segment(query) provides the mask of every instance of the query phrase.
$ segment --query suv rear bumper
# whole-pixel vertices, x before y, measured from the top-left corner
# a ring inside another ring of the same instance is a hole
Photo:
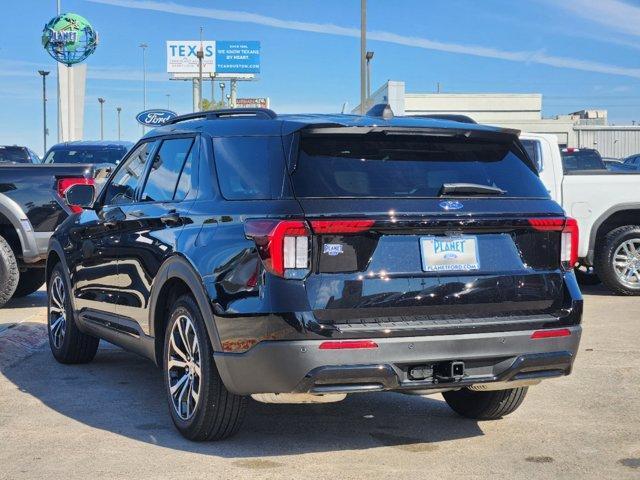
[[[379,348],[365,349],[319,350],[320,340],[262,342],[243,354],[215,353],[215,359],[218,370],[227,389],[238,394],[307,392],[312,393],[348,393],[387,390],[421,390],[463,386],[501,381],[541,379],[569,374],[578,349],[582,329],[579,325],[568,327],[572,335],[542,339],[531,339],[532,330],[472,334],[374,339]],[[465,362],[465,377],[455,380],[438,378],[412,379],[408,373],[412,367],[431,366],[453,361]]]

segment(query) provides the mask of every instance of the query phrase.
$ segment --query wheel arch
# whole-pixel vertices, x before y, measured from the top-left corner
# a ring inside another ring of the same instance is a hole
[[[221,351],[221,345],[215,324],[209,297],[203,284],[201,277],[187,259],[180,255],[174,255],[164,262],[156,276],[156,284],[152,290],[149,309],[149,334],[154,337],[155,347],[155,360],[157,365],[162,365],[162,357],[167,315],[172,304],[180,295],[187,294],[193,295],[203,317],[209,338],[214,351]]]
[[[611,208],[602,214],[594,223],[590,233],[588,255],[587,260],[589,265],[593,265],[595,255],[596,247],[602,240],[605,235],[610,231],[618,227],[626,225],[640,225],[640,203],[631,203],[629,204],[622,204]]]

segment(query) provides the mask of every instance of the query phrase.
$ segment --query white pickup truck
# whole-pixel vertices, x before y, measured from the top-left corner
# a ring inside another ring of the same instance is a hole
[[[577,220],[579,227],[579,256],[580,268],[575,271],[580,279],[587,282],[599,279],[614,292],[625,295],[640,295],[640,174],[602,170],[567,170],[564,166],[556,135],[523,133],[519,137],[529,154],[538,166],[540,176],[551,196],[563,207],[567,214]]]

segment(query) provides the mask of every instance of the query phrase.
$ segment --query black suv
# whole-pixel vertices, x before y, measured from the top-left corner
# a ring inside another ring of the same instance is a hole
[[[169,409],[177,429],[190,440],[222,439],[238,431],[248,394],[263,402],[336,401],[351,393],[393,391],[420,394],[442,392],[448,404],[461,415],[481,419],[496,419],[518,408],[530,384],[570,373],[581,335],[582,298],[571,268],[576,260],[577,228],[548,195],[514,131],[443,120],[365,115],[278,115],[264,108],[201,112],[180,117],[147,134],[122,161],[94,201],[92,186],[76,185],[67,192],[67,201],[87,208],[61,225],[52,238],[47,266],[49,337],[54,357],[65,364],[92,361],[101,338],[151,359],[163,368]]]

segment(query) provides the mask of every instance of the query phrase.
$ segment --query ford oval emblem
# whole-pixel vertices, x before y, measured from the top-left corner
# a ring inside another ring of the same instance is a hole
[[[150,109],[139,113],[136,117],[136,120],[142,125],[150,127],[159,127],[161,126],[171,119],[176,117],[178,115],[174,112],[169,110],[159,109]]]
[[[448,211],[449,210],[459,210],[463,208],[463,206],[462,202],[455,200],[446,200],[448,201],[443,201],[439,203],[439,206],[443,209]]]

